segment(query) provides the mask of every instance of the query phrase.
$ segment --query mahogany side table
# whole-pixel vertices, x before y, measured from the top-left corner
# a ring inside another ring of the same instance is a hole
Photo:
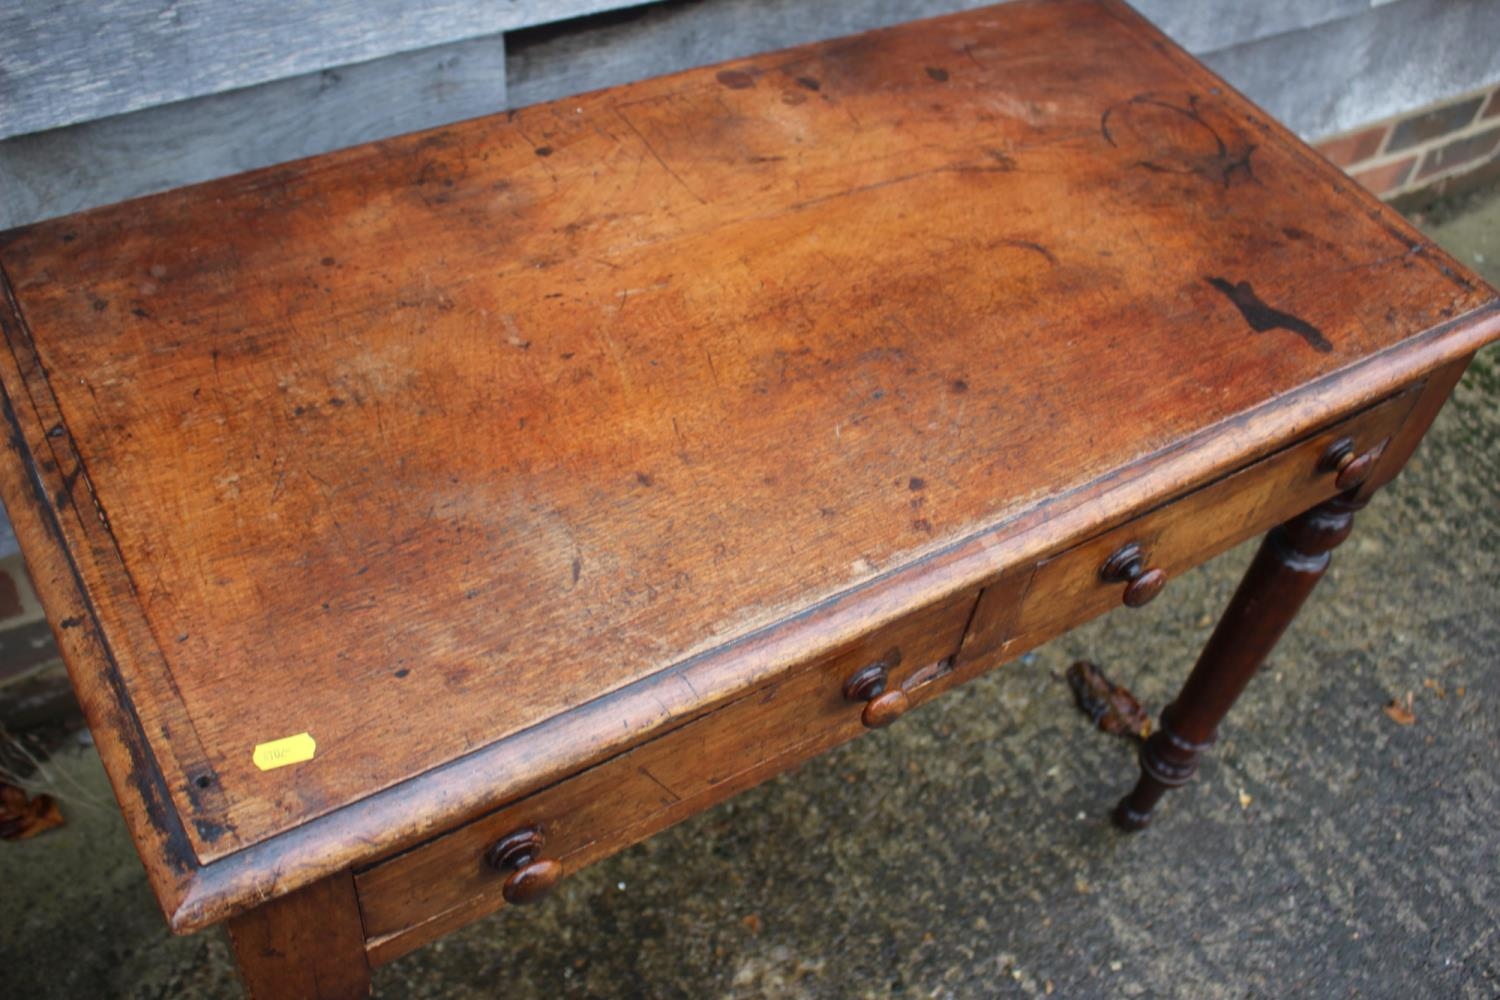
[[[0,384],[7,427],[0,488],[152,886],[175,931],[226,922],[252,996],[363,996],[370,969],[502,906],[536,901],[566,875],[914,707],[1112,607],[1149,602],[1181,571],[1268,529],[1258,557],[1142,759],[1142,777],[1115,814],[1128,829],[1145,825],[1164,790],[1187,782],[1225,713],[1323,572],[1358,509],[1403,466],[1475,350],[1500,335],[1497,295],[1116,0],[1022,1],[611,89],[49,221],[0,235]]]

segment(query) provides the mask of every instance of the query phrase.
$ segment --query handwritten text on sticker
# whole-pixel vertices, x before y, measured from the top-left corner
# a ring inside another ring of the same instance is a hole
[[[253,762],[260,770],[265,771],[311,760],[315,755],[316,743],[309,733],[303,732],[295,735],[260,744],[255,747],[253,753]]]

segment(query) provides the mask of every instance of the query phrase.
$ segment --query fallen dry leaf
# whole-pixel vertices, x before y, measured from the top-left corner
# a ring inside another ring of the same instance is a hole
[[[6,782],[0,782],[0,839],[9,841],[27,839],[45,831],[63,825],[65,821],[55,800],[50,796],[44,794],[31,798],[23,789]]]
[[[1386,715],[1399,725],[1408,726],[1413,725],[1416,720],[1412,707],[1413,703],[1413,692],[1407,691],[1404,701],[1400,698],[1396,698],[1384,706],[1384,711]]]
[[[1134,695],[1127,689],[1110,681],[1096,664],[1086,661],[1077,661],[1067,669],[1066,678],[1079,709],[1089,716],[1099,729],[1109,733],[1143,739],[1150,735],[1152,727],[1151,719]]]

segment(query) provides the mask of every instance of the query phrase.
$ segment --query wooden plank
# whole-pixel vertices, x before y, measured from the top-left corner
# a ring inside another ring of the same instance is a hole
[[[992,0],[848,0],[835,4],[808,3],[804,0],[716,0],[706,3],[660,5],[640,8],[630,17],[587,19],[560,26],[548,26],[513,33],[509,36],[511,100],[518,107],[749,55],[842,36],[921,18],[984,6]]]
[[[1296,33],[1367,12],[1372,6],[1370,0],[1319,0],[1315,4],[1302,0],[1260,0],[1254,4],[1231,0],[1200,0],[1194,3],[1183,3],[1178,0],[1135,0],[1132,6],[1179,44],[1201,58],[1219,50],[1260,40]],[[1340,53],[1329,51],[1327,57],[1337,59]],[[1386,4],[1412,0],[1385,0]]]
[[[275,900],[229,922],[228,930],[236,961],[250,1000],[354,1000],[370,994],[370,971],[365,950],[365,939],[352,874],[345,872]]]
[[[20,385],[19,436],[96,604],[99,623],[203,872],[167,906],[186,927],[293,886],[617,751],[854,636],[1265,452],[1495,337],[1494,295],[1117,5],[1077,1],[1009,6],[623,88],[169,194],[8,234],[0,250],[16,290],[6,378]],[[303,731],[317,736],[317,759],[267,772],[253,765],[257,743]]]
[[[760,52],[984,5],[986,0],[848,0],[835,4],[810,3],[805,0],[714,0],[704,3],[643,6],[629,18],[612,17],[580,20],[564,26],[547,25],[511,34],[511,88],[517,107]],[[1324,0],[1318,3],[1289,0],[1248,4],[1231,0],[1201,0],[1192,4],[1173,0],[1140,0],[1134,5],[1168,35],[1198,56],[1284,34],[1304,31],[1369,10],[1369,0]],[[1256,81],[1277,69],[1294,78],[1303,67],[1279,58],[1273,45],[1259,51],[1265,66]],[[1335,48],[1323,53],[1323,63],[1341,64],[1351,56]]]
[[[545,858],[560,860],[570,874],[635,842],[631,832],[657,812],[672,811],[678,819],[729,797],[725,785],[764,762],[790,753],[802,759],[862,734],[861,705],[846,699],[843,688],[850,677],[873,663],[888,663],[888,689],[895,691],[955,653],[977,596],[970,590],[932,608],[918,609],[889,629],[878,630],[827,661],[812,664],[721,709],[601,765],[360,874],[356,880],[367,934],[372,938],[389,935],[476,900],[488,911],[501,906],[504,877],[480,862],[491,844],[519,829],[536,827],[545,837]]]
[[[503,110],[506,106],[504,39],[492,36],[264,84],[227,94],[214,95],[0,142],[0,228],[12,227],[171,188]]]
[[[1298,133],[1310,137],[1324,137],[1441,102],[1500,81],[1500,46],[1492,41],[1500,35],[1500,4],[1480,2],[1456,3],[1445,0],[1406,0],[1284,35],[1242,43],[1204,56],[1205,63]]]
[[[1360,452],[1379,447],[1399,431],[1417,399],[1417,390],[1409,390],[1315,435],[1255,465],[1047,559],[1037,566],[1019,616],[1011,624],[1000,647],[1007,656],[1029,649],[1122,604],[1124,586],[1102,582],[1100,571],[1112,554],[1131,542],[1140,545],[1146,568],[1164,570],[1168,579],[1338,494],[1333,474],[1319,464],[1331,444],[1347,436]]]
[[[213,0],[164,5],[150,0],[66,0],[48,4],[15,5],[0,17],[0,138],[48,129],[310,73],[621,6],[620,0],[517,0],[492,4],[471,0],[436,0],[418,5],[395,0],[368,0],[312,3],[307,0],[269,0],[253,3]]]

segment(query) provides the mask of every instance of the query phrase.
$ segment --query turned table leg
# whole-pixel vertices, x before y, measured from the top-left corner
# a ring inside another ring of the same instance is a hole
[[[363,931],[352,874],[343,873],[273,900],[228,922],[228,931],[239,969],[251,1000],[347,1000],[368,997],[371,983]]]
[[[1142,746],[1140,757],[1142,774],[1134,790],[1119,803],[1113,816],[1118,827],[1137,831],[1148,825],[1154,808],[1165,791],[1187,784],[1197,770],[1199,756],[1214,743],[1218,725],[1293,619],[1330,563],[1331,551],[1349,535],[1355,513],[1366,504],[1368,497],[1352,491],[1328,501],[1273,529],[1265,538],[1250,567],[1177,698],[1163,710],[1160,727]]]

